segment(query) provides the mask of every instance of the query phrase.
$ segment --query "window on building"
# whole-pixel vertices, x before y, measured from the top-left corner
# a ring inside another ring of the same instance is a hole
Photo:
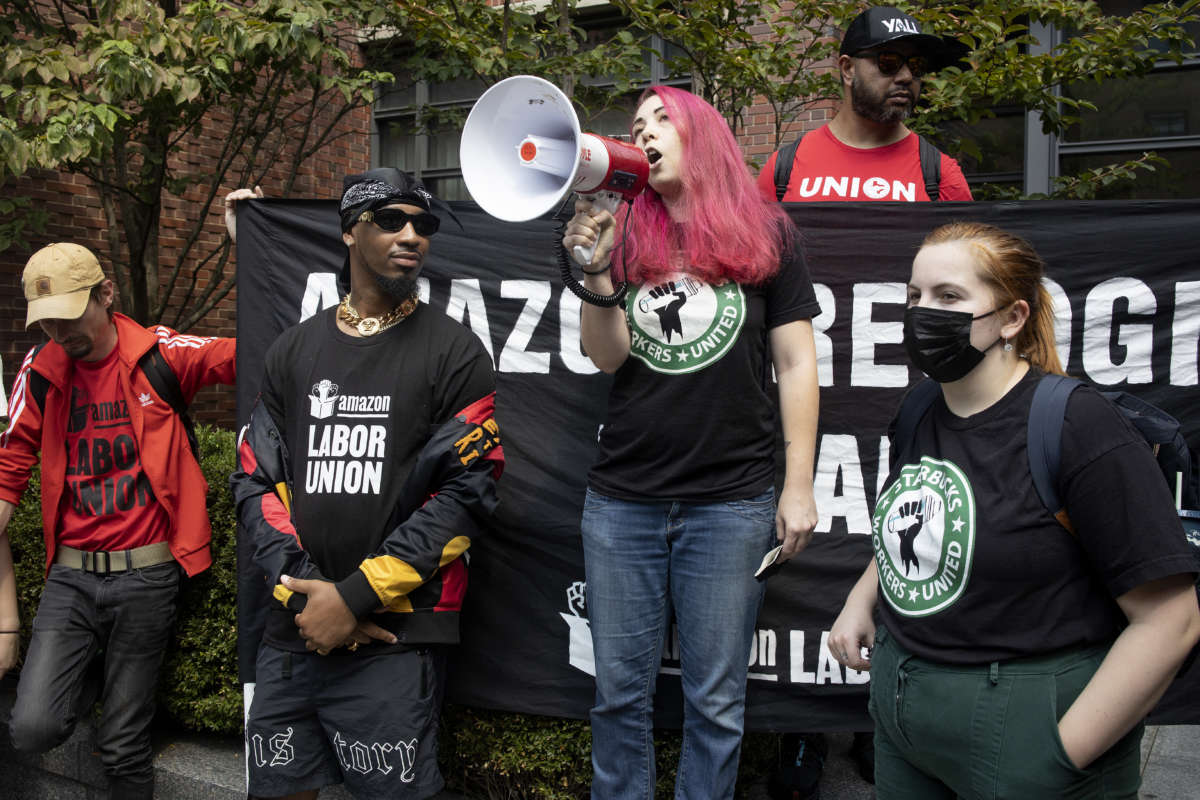
[[[1080,121],[1054,143],[1057,159],[1058,174],[1067,175],[1139,157],[1143,152],[1153,151],[1169,161],[1169,168],[1158,167],[1154,173],[1141,172],[1134,182],[1119,182],[1103,190],[1102,197],[1158,199],[1200,196],[1200,53],[1192,53],[1181,66],[1164,60],[1151,73],[1138,78],[1074,84],[1063,89],[1066,96],[1093,102],[1099,110],[1082,112]],[[1133,13],[1149,3],[1133,0],[1102,0],[1099,4],[1106,14],[1120,15]],[[1187,28],[1195,40],[1200,40],[1200,23],[1190,23]]]
[[[1025,193],[1049,193],[1054,176],[1070,175],[1136,158],[1151,150],[1170,161],[1170,168],[1157,167],[1155,172],[1139,172],[1136,181],[1120,181],[1102,189],[1102,198],[1130,198],[1163,199],[1200,196],[1200,54],[1195,54],[1180,65],[1164,60],[1148,75],[1134,79],[1078,83],[1064,88],[1065,96],[1092,101],[1099,110],[1080,114],[1080,121],[1059,137],[1043,133],[1038,116],[1019,107],[994,108],[994,116],[971,125],[953,121],[942,126],[942,139],[948,142],[967,137],[978,143],[979,155],[957,154],[971,185],[994,184],[1021,187]],[[1101,10],[1110,15],[1128,15],[1148,4],[1137,0],[1100,0]],[[1067,33],[1035,23],[1032,31],[1041,44],[1037,49],[1047,51]],[[1187,25],[1194,39],[1200,42],[1200,22]]]
[[[978,150],[977,155],[959,151],[956,156],[969,182],[974,185],[986,184],[1021,187],[1024,179],[1024,108],[1020,106],[1003,106],[992,108],[992,116],[986,117],[971,125],[958,119],[939,125],[939,135],[934,140],[938,145],[970,138]]]
[[[438,196],[447,200],[466,200],[470,198],[461,175],[459,149],[462,127],[473,103],[486,89],[484,83],[473,79],[430,84],[398,73],[396,83],[382,89],[373,110],[372,164],[399,167],[416,175]],[[636,92],[620,98],[603,108],[592,109],[576,104],[582,128],[587,131],[614,137],[626,137],[637,96]],[[589,42],[598,43],[627,28],[625,20],[610,7],[601,7],[579,21],[587,32]],[[660,52],[671,53],[657,37],[650,37],[646,53],[645,84],[664,83],[690,87],[690,76],[668,75]],[[580,84],[595,87],[611,86],[611,82],[603,76],[581,78]]]

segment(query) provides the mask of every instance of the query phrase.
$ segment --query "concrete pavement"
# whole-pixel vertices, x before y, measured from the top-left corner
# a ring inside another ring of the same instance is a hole
[[[90,726],[82,725],[67,743],[44,755],[34,757],[15,754],[8,744],[6,732],[0,729],[0,797],[4,800],[100,800],[106,796],[105,783],[93,746]],[[156,797],[171,800],[231,800],[244,798],[244,757],[241,742],[235,737],[213,737],[187,734],[159,744],[156,760]],[[1200,796],[1200,726],[1160,726],[1148,728],[1143,741],[1143,783],[1140,800],[1197,800]],[[875,796],[874,787],[862,780],[848,754],[851,733],[829,735],[830,750],[821,787],[821,800],[872,800]],[[5,685],[0,693],[0,722],[5,728],[14,693]],[[745,800],[768,800],[764,783],[749,787]],[[348,800],[349,795],[337,788],[321,792],[321,800]],[[484,800],[480,798],[464,798],[447,794],[459,800]]]

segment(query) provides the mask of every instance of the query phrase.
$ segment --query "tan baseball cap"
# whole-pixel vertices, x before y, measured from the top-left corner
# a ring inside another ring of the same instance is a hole
[[[83,315],[87,305],[91,288],[104,281],[106,277],[97,258],[90,250],[75,243],[52,243],[33,254],[25,266],[22,276],[22,283],[28,306],[26,328],[43,319],[76,319]]]

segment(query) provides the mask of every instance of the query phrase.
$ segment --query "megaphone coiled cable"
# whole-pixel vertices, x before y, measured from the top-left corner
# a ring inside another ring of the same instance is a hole
[[[556,232],[558,240],[557,251],[561,277],[564,285],[582,301],[600,307],[613,307],[622,303],[627,293],[628,283],[624,280],[615,286],[614,291],[611,295],[604,295],[588,289],[581,284],[572,273],[571,260],[566,248],[562,245],[561,236],[568,221],[561,217],[567,201],[565,199],[556,216],[560,221]],[[621,245],[623,274],[627,274],[625,258],[625,248]],[[629,213],[625,214],[624,226],[627,230],[629,220]],[[626,232],[622,231],[622,243]],[[589,274],[599,274],[602,270]],[[572,197],[568,193],[567,198]]]

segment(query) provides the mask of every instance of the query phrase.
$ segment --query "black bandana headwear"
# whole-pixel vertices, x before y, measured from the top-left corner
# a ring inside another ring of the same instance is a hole
[[[339,209],[341,228],[343,232],[350,230],[363,212],[396,203],[413,205],[432,213],[444,212],[462,228],[461,223],[448,205],[428,191],[423,184],[402,170],[392,167],[381,167],[358,174],[347,175],[343,180],[343,188]],[[349,290],[350,279],[348,255],[338,279],[345,291]]]

